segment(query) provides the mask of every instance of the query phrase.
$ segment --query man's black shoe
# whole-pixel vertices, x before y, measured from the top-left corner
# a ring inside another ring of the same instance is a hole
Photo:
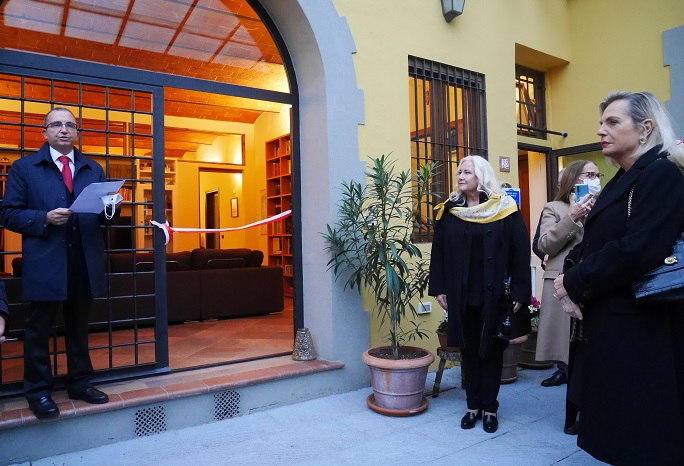
[[[552,376],[542,381],[541,384],[542,386],[547,387],[559,386],[567,383],[567,375],[559,371],[556,371]]]
[[[109,401],[108,395],[101,391],[91,386],[82,391],[76,391],[68,390],[68,395],[70,399],[81,400],[91,404],[103,404]]]
[[[45,396],[34,400],[28,400],[29,407],[37,419],[47,419],[59,416],[59,408],[50,396]]]

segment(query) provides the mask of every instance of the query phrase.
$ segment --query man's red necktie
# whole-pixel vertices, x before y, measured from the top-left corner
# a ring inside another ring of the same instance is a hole
[[[73,183],[72,172],[70,166],[70,159],[66,156],[60,156],[59,159],[63,164],[62,173],[63,179],[66,186],[70,192],[73,192]]]

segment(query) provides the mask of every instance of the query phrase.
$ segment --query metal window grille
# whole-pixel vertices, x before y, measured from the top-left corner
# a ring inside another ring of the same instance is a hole
[[[517,129],[518,135],[526,136],[541,139],[546,139],[546,133],[545,82],[544,73],[520,66],[516,66],[516,95]]]
[[[440,171],[434,180],[432,191],[439,194],[440,198],[424,199],[419,207],[419,214],[424,221],[414,231],[416,240],[422,242],[431,241],[432,235],[433,206],[447,199],[452,190],[458,163],[466,155],[481,155],[487,159],[486,98],[485,76],[483,74],[451,66],[416,57],[409,56],[409,86],[410,102],[412,171],[429,162],[438,162]]]
[[[153,93],[146,88],[137,89],[72,79],[57,78],[46,72],[30,75],[6,72],[1,74],[0,102],[4,102],[6,110],[0,112],[0,127],[6,144],[0,150],[0,199],[2,199],[11,161],[37,151],[45,141],[41,134],[44,115],[53,107],[66,107],[72,111],[80,125],[77,146],[87,156],[103,165],[107,179],[125,181],[121,191],[124,197],[122,217],[118,223],[104,230],[108,257],[119,252],[132,253],[134,258],[152,245],[143,244],[143,236],[148,237],[143,221],[154,204],[152,197],[139,194],[153,191],[154,181],[151,176],[141,176],[140,165],[153,166]],[[127,293],[114,297],[96,298],[91,312],[103,319],[90,324],[90,351],[99,355],[95,369],[101,371],[156,363],[157,340],[154,329],[156,315],[143,315],[142,308],[154,307],[156,296],[153,271],[140,272],[134,269],[129,274],[120,273],[116,283],[125,283]],[[6,231],[0,224],[0,271],[5,272],[11,313],[15,315],[25,314],[28,304],[20,301],[20,269],[15,260],[21,260],[19,235]],[[62,317],[58,312],[50,347],[53,376],[66,376],[66,352],[64,344],[64,325]],[[0,351],[0,384],[21,380],[21,371],[14,366],[24,356],[19,342]],[[113,298],[129,304],[130,313],[124,317],[114,316],[112,310]],[[13,331],[24,332],[18,318]],[[112,274],[108,272],[109,290],[114,286]],[[114,336],[114,329],[125,328]]]

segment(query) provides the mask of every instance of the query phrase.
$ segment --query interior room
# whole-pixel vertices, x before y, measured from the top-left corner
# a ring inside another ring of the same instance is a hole
[[[247,229],[241,227],[291,210],[293,193],[290,85],[277,45],[258,15],[242,2],[218,4],[209,9],[186,2],[173,3],[183,22],[147,9],[138,1],[131,10],[90,10],[67,4],[50,17],[13,16],[18,0],[2,4],[2,28],[12,33],[0,34],[2,48],[43,53],[42,70],[16,68],[0,73],[0,199],[3,193],[12,162],[39,149],[43,143],[43,117],[53,107],[65,107],[73,112],[79,124],[78,149],[101,164],[109,180],[123,180],[121,213],[114,225],[105,228],[109,296],[95,299],[90,318],[90,343],[93,362],[100,374],[142,373],[165,368],[180,370],[291,353],[294,336],[294,282],[292,218]],[[9,390],[19,387],[22,376],[24,303],[21,297],[21,236],[2,227],[0,238],[0,273],[6,284],[13,321],[11,336],[18,339],[0,348],[0,384]],[[52,342],[53,372],[58,376],[66,374],[66,357],[63,346],[63,324],[58,316]],[[150,224],[151,220],[177,228],[221,230],[212,232],[174,232],[166,245],[163,230]],[[99,31],[91,30],[93,15],[120,27],[115,39],[106,23],[98,22]],[[68,60],[74,74],[56,73]],[[103,51],[94,59],[89,52],[96,49]],[[205,24],[216,24],[210,32]]]

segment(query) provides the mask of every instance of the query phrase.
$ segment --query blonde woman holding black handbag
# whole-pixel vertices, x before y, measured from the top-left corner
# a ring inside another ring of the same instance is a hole
[[[621,168],[606,185],[587,218],[583,241],[567,256],[571,267],[555,280],[555,291],[566,312],[582,322],[574,342],[568,398],[580,408],[578,445],[597,459],[611,464],[630,465],[682,465],[684,459],[684,302],[642,302],[637,300],[632,285],[670,254],[676,237],[684,228],[684,177],[679,167],[669,159],[682,160],[684,146],[677,144],[668,114],[658,100],[650,93],[615,92],[609,95],[600,106],[601,113],[599,132],[603,153]],[[631,215],[627,212],[632,188]]]

